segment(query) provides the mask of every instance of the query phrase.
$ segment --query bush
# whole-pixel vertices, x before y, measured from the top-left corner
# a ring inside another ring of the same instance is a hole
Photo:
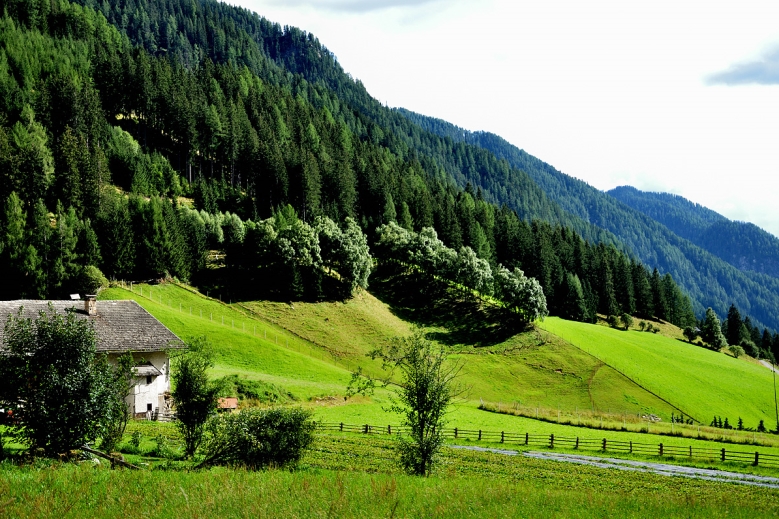
[[[759,348],[755,344],[755,343],[751,341],[746,339],[742,339],[740,346],[743,350],[745,352],[750,356],[754,358],[759,358],[759,354],[760,352]]]
[[[235,395],[239,397],[245,404],[248,401],[253,401],[265,404],[285,404],[297,400],[297,397],[283,388],[267,382],[242,378],[234,374],[223,377],[217,381],[224,389],[224,394]]]
[[[83,294],[97,294],[102,289],[108,286],[108,281],[101,271],[97,267],[89,265],[83,269],[79,278],[79,287]]]
[[[199,466],[219,465],[243,466],[254,470],[271,466],[278,467],[297,465],[305,450],[313,442],[315,425],[311,419],[311,412],[300,408],[275,408],[266,410],[257,409],[245,410],[238,413],[221,415],[213,418],[206,424],[206,437],[201,449],[206,458]]]
[[[39,448],[47,456],[52,457],[94,441],[106,432],[111,423],[112,413],[112,370],[104,355],[96,354],[96,334],[90,322],[76,318],[74,313],[58,314],[50,304],[47,311],[41,311],[36,319],[24,318],[21,310],[14,316],[10,316],[3,333],[4,350],[0,358],[0,401],[6,412],[10,410],[15,419],[10,428],[4,427],[4,434],[29,447],[33,453]]]
[[[731,345],[729,348],[734,357],[737,358],[744,354],[744,349],[740,346],[735,345]]]

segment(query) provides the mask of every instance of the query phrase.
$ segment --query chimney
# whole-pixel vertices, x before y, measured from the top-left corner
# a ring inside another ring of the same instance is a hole
[[[86,313],[91,316],[95,316],[97,314],[96,305],[96,295],[85,295],[85,306],[84,308]]]

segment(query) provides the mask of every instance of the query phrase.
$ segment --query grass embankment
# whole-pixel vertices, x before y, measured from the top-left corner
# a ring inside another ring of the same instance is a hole
[[[397,336],[411,333],[412,325],[398,317],[395,309],[365,292],[345,303],[299,303],[249,302],[228,304],[204,296],[189,288],[172,284],[150,285],[134,285],[133,290],[115,288],[102,292],[101,299],[134,299],[182,338],[205,334],[217,349],[216,377],[233,373],[280,386],[303,399],[316,397],[342,401],[350,370],[359,365],[368,372],[376,373],[377,365],[364,355],[371,349]],[[465,362],[461,382],[468,390],[465,398],[476,406],[480,400],[499,402],[522,402],[572,411],[579,409],[618,409],[630,413],[653,413],[668,418],[674,409],[591,356],[545,332],[516,334],[492,345],[478,348],[446,345],[458,351],[453,357]],[[446,326],[422,327],[441,336]],[[375,401],[385,400],[380,392]]]
[[[587,467],[487,453],[444,449],[439,473],[429,478],[409,477],[398,472],[388,439],[328,434],[319,438],[296,472],[273,470],[255,473],[221,468],[199,471],[167,470],[141,471],[113,470],[88,463],[33,467],[0,466],[0,515],[11,517],[118,517],[144,510],[156,517],[421,517],[716,517],[770,517],[779,513],[779,490]]]
[[[643,387],[666,400],[700,422],[707,425],[715,415],[728,418],[731,425],[735,426],[739,417],[743,419],[746,427],[755,428],[762,418],[770,428],[775,414],[773,379],[769,370],[750,362],[657,334],[617,330],[606,327],[568,321],[557,318],[548,318],[539,326],[583,350],[616,369]]]
[[[463,362],[464,368],[459,381],[467,390],[464,399],[473,402],[518,402],[573,412],[584,410],[618,411],[633,414],[656,414],[668,420],[672,412],[679,413],[672,406],[644,390],[599,360],[546,332],[513,333],[504,337],[493,331],[500,339],[478,347],[460,341],[472,338],[459,332],[448,333],[455,324],[442,318],[426,319],[404,304],[387,298],[392,304],[382,302],[369,293],[364,292],[346,303],[301,303],[249,302],[241,305],[277,324],[355,364],[363,364],[368,351],[398,335],[410,334],[415,324],[430,337],[455,351],[452,358]],[[453,320],[466,313],[472,312],[474,308],[448,309],[439,313],[449,312]]]
[[[342,394],[351,374],[345,366],[340,366],[324,351],[298,338],[281,327],[249,317],[229,305],[172,284],[133,286],[133,292],[118,287],[101,292],[100,299],[134,299],[184,341],[191,337],[206,336],[214,346],[216,357],[216,365],[213,371],[214,376],[236,374],[255,380],[261,380],[282,387],[302,399]]]
[[[215,346],[217,355],[216,376],[231,374],[271,383],[294,394],[300,400],[320,400],[315,410],[317,419],[334,422],[383,424],[398,424],[400,419],[386,414],[381,408],[386,402],[386,393],[380,392],[372,399],[342,400],[350,370],[359,365],[373,371],[377,366],[364,356],[370,349],[400,334],[410,333],[413,327],[396,314],[414,317],[415,310],[397,302],[389,306],[366,292],[345,303],[294,303],[252,302],[227,304],[205,296],[188,287],[168,284],[160,285],[135,285],[132,291],[116,288],[101,293],[101,299],[134,298],[182,338],[206,334]],[[548,415],[574,421],[591,412],[631,415],[658,414],[666,423],[648,425],[650,432],[676,432],[685,429],[666,422],[675,409],[604,364],[603,360],[544,330],[517,334],[486,346],[467,348],[448,337],[445,342],[458,353],[452,356],[465,362],[461,383],[469,390],[450,416],[453,427],[521,431],[538,429],[529,421],[475,410],[481,400],[505,406],[538,407]],[[731,364],[745,364],[749,370],[764,368],[656,335],[569,323],[614,340],[635,344],[664,344],[672,356],[680,346]],[[448,324],[443,318],[427,319],[417,317],[415,321],[441,338]],[[755,441],[754,435],[715,430],[707,431],[714,438],[738,442]],[[571,436],[582,435],[577,427],[555,433]],[[656,357],[646,368],[664,373]],[[716,396],[733,394],[727,387],[711,392]],[[568,324],[550,317],[542,326]],[[689,413],[689,406],[677,397],[678,407]],[[770,444],[763,435],[756,435],[759,444]],[[697,429],[687,431],[688,436],[697,436]],[[565,340],[574,335],[563,330]]]
[[[725,429],[706,425],[653,421],[640,417],[615,413],[582,411],[578,413],[563,412],[552,409],[501,405],[485,403],[479,408],[488,411],[503,414],[534,419],[556,424],[568,425],[580,428],[588,428],[603,431],[623,431],[666,436],[675,436],[721,442],[779,447],[779,436],[767,433],[758,433],[754,430]]]

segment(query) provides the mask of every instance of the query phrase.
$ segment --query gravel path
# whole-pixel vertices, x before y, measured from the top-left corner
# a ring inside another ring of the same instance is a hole
[[[747,474],[658,463],[580,455],[546,452],[528,451],[521,453],[524,456],[544,460],[581,464],[603,468],[650,473],[667,476],[674,476],[763,487],[779,489],[779,478]],[[519,455],[518,451],[469,446],[450,445],[451,448],[488,452],[514,456]]]
[[[770,362],[763,360],[758,361],[765,367],[778,373],[779,373],[779,368],[775,368]]]

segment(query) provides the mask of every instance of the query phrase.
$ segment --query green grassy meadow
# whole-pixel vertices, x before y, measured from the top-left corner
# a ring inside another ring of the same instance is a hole
[[[708,424],[715,415],[726,417],[734,427],[739,417],[743,419],[746,427],[755,428],[762,418],[770,428],[775,420],[773,377],[769,370],[750,362],[657,334],[617,330],[606,327],[568,321],[557,318],[547,318],[540,327],[574,345],[617,370],[702,423]]]
[[[444,449],[438,474],[428,478],[412,477],[400,473],[394,462],[391,439],[350,435],[321,435],[297,471],[273,470],[254,472],[222,468],[206,470],[109,470],[105,465],[49,463],[20,467],[0,463],[0,516],[19,518],[121,517],[151,514],[155,517],[410,517],[670,517],[773,517],[779,512],[779,490],[573,465],[490,453]]]
[[[452,358],[464,364],[460,383],[468,389],[447,414],[447,427],[615,441],[740,451],[779,455],[779,443],[769,441],[769,435],[756,435],[759,446],[749,445],[747,436],[722,431],[721,443],[682,436],[660,436],[670,424],[648,424],[649,433],[599,430],[480,410],[480,402],[543,408],[548,412],[656,413],[665,419],[679,408],[690,413],[710,386],[673,385],[680,377],[661,377],[665,366],[679,371],[687,355],[706,354],[693,370],[697,382],[710,371],[727,385],[735,382],[722,373],[745,365],[734,378],[752,375],[757,366],[662,337],[547,319],[540,329],[507,337],[478,348],[452,342],[444,324],[432,325],[400,319],[403,311],[364,292],[350,301],[325,303],[224,302],[204,296],[188,286],[169,284],[111,288],[101,293],[100,300],[134,299],[184,340],[205,334],[217,354],[213,376],[234,375],[270,383],[292,393],[322,423],[400,425],[401,417],[385,411],[391,395],[383,389],[373,395],[343,398],[351,371],[359,365],[374,373],[379,368],[364,356],[374,346],[419,329],[452,350]],[[180,435],[172,423],[130,422],[123,448],[129,461],[151,470],[109,470],[105,464],[38,461],[25,465],[0,463],[0,517],[117,517],[152,510],[155,517],[395,517],[688,517],[770,517],[779,514],[779,490],[566,464],[544,460],[444,448],[438,470],[428,479],[401,474],[393,450],[395,436],[321,432],[297,470],[244,471],[225,468],[191,470],[192,462],[175,459],[182,452]],[[680,460],[676,463],[776,476],[779,469],[702,459]],[[131,432],[141,433],[140,449],[130,452],[126,450]],[[478,444],[520,450],[529,448],[518,444],[482,442]],[[162,441],[174,459],[159,458]],[[726,385],[717,391],[733,394],[734,389]],[[460,438],[453,443],[474,444],[473,440]],[[651,376],[650,392],[641,387]]]
[[[397,336],[411,334],[415,327],[398,317],[391,307],[365,292],[346,302],[308,303],[245,302],[228,304],[205,296],[188,287],[170,283],[158,285],[134,285],[132,289],[112,288],[101,293],[101,299],[134,299],[183,339],[204,334],[214,344],[217,354],[216,376],[234,374],[277,384],[302,399],[343,397],[351,369],[361,366],[368,373],[378,374],[378,364],[365,357],[367,352]],[[535,332],[514,335],[487,348],[457,347],[452,357],[465,365],[460,382],[466,390],[464,398],[470,402],[514,402],[574,412],[578,409],[627,412],[631,414],[652,413],[668,419],[675,409],[592,356],[548,333]]]
[[[193,337],[206,336],[213,345],[216,355],[216,365],[213,371],[214,377],[234,373],[248,378],[272,383],[282,387],[302,399],[343,394],[351,374],[345,366],[339,366],[327,352],[319,349],[274,324],[249,317],[234,307],[203,296],[172,284],[135,287],[133,292],[118,287],[101,292],[100,299],[134,299],[172,331],[185,341]],[[144,296],[139,295],[142,288]]]
[[[671,433],[670,414],[681,410],[704,422],[709,413],[730,416],[734,425],[739,414],[750,427],[750,414],[731,411],[752,399],[751,391],[771,380],[769,371],[746,361],[719,354],[660,335],[630,332],[548,318],[533,332],[517,334],[491,346],[476,348],[455,347],[452,358],[464,363],[459,383],[467,390],[450,415],[451,425],[466,429],[504,430],[533,433],[537,430],[570,436],[583,436],[584,429],[477,410],[481,401],[507,406],[539,407],[545,415],[597,412],[637,416],[650,413],[659,415],[665,422],[648,425],[650,432]],[[383,425],[400,423],[400,418],[383,411],[390,399],[386,391],[379,391],[370,398],[358,397],[345,401],[344,396],[351,370],[359,366],[372,373],[379,367],[364,355],[372,348],[397,336],[412,333],[415,326],[397,316],[398,310],[365,292],[346,302],[310,303],[244,302],[228,304],[208,297],[187,286],[170,283],[158,285],[135,285],[131,290],[115,287],[101,293],[101,300],[133,298],[182,338],[206,335],[216,349],[215,377],[231,374],[275,384],[312,407],[319,421]],[[751,442],[756,436],[713,429],[710,436],[738,443]],[[676,375],[689,368],[694,375]],[[774,402],[762,400],[763,409]],[[688,436],[696,436],[695,430],[688,428]],[[767,425],[771,414],[764,414]],[[765,446],[774,442],[758,441]]]

